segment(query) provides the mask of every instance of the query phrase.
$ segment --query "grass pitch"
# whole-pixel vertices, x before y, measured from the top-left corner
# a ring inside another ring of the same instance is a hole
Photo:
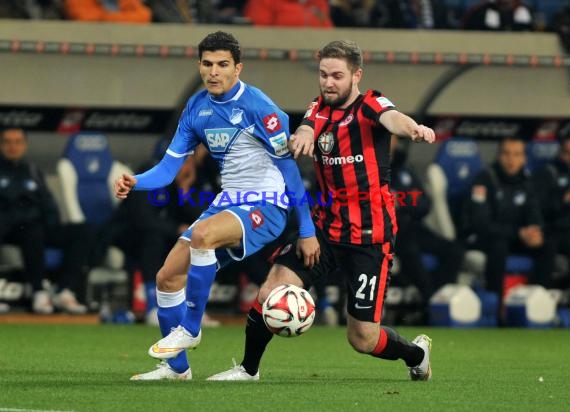
[[[158,337],[158,329],[145,326],[92,325],[0,325],[0,411],[32,410],[53,411],[298,411],[407,411],[411,410],[448,411],[472,410],[483,411],[570,411],[570,392],[569,388],[570,334],[569,330],[475,329],[469,330],[434,328],[399,328],[400,333],[411,339],[421,331],[433,338],[432,364],[434,380],[427,382],[410,382],[403,361],[389,362],[358,354],[351,349],[346,341],[344,328],[314,327],[302,337],[290,339],[274,337],[263,360],[260,382],[206,382],[207,376],[232,367],[232,356],[239,362],[242,356],[243,327],[231,326],[204,330],[202,342],[198,349],[190,353],[194,379],[186,382],[130,382],[129,377],[133,374],[151,370],[157,362],[147,356],[146,350]]]

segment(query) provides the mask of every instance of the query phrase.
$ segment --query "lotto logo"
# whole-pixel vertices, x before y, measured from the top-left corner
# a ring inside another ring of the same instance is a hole
[[[276,113],[273,113],[263,118],[263,122],[266,130],[270,133],[276,132],[277,131],[281,129],[281,125],[278,117]]]
[[[264,220],[263,216],[259,210],[253,210],[249,215],[250,218],[252,222],[252,225],[253,229],[256,229],[263,225],[264,221]]]

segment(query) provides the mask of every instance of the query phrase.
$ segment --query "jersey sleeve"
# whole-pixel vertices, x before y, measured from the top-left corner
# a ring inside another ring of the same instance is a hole
[[[188,155],[193,153],[194,149],[200,142],[196,134],[193,130],[191,120],[196,117],[193,112],[193,108],[196,97],[194,95],[189,101],[181,115],[175,134],[167,150],[167,154],[173,157],[180,157],[184,158]]]
[[[290,153],[288,147],[288,141],[290,136],[289,127],[289,118],[287,114],[275,106],[270,106],[259,109],[256,114],[255,125],[255,135],[260,139],[271,156],[282,158],[289,157]]]
[[[379,117],[383,112],[396,109],[395,105],[385,96],[381,92],[373,90],[369,90],[365,95],[362,107],[362,112],[365,117],[375,122],[378,122]]]
[[[308,126],[314,129],[315,122],[315,118],[318,111],[319,103],[319,98],[315,98],[310,104],[305,114],[301,123],[301,125],[303,125]]]

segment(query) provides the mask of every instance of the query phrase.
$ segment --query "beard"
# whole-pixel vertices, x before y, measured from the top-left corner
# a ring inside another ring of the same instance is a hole
[[[334,98],[327,97],[324,93],[324,92],[321,88],[321,95],[323,99],[324,103],[332,107],[333,108],[337,108],[345,104],[348,100],[351,94],[351,89],[346,90],[344,93],[338,93],[338,97]]]

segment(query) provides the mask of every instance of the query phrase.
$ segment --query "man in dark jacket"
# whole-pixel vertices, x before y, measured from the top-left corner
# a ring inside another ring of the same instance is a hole
[[[489,168],[481,172],[475,179],[471,189],[470,198],[466,199],[463,220],[463,233],[469,244],[485,253],[487,262],[485,272],[487,289],[497,293],[501,298],[503,290],[503,280],[507,255],[515,253],[522,253],[535,257],[539,256],[544,241],[542,228],[543,220],[530,177],[524,168],[526,161],[524,140],[517,138],[506,138],[500,143],[497,161]],[[542,283],[536,275],[530,282],[534,283]]]
[[[545,280],[549,282],[553,280],[551,276],[555,268],[555,256],[559,254],[570,258],[570,135],[562,139],[558,155],[555,161],[537,172],[534,177],[535,187],[545,221],[545,237],[544,252],[537,261],[537,269],[545,273]],[[544,286],[552,286],[548,283]]]
[[[426,305],[434,292],[446,283],[455,283],[463,258],[464,252],[460,243],[450,241],[436,234],[421,221],[429,212],[432,202],[422,183],[414,171],[406,163],[406,151],[397,145],[401,139],[392,136],[391,149],[391,165],[392,169],[391,186],[395,202],[398,231],[395,247],[395,251],[401,266],[401,275],[417,286]],[[438,261],[437,267],[433,273],[429,273],[422,263],[422,253],[428,253],[437,257]]]
[[[25,280],[31,284],[33,292],[32,308],[34,312],[44,314],[53,313],[53,305],[65,311],[78,314],[86,312],[86,307],[78,303],[72,290],[74,285],[85,276],[89,250],[89,246],[85,239],[85,228],[81,225],[61,226],[59,219],[59,213],[53,197],[47,187],[43,174],[36,166],[25,159],[28,146],[27,137],[22,129],[6,129],[0,135],[0,244],[9,243],[17,245],[21,250],[23,256]],[[63,248],[63,260],[60,279],[56,280],[61,290],[53,298],[42,288],[42,281],[46,273],[44,255],[47,245]]]

